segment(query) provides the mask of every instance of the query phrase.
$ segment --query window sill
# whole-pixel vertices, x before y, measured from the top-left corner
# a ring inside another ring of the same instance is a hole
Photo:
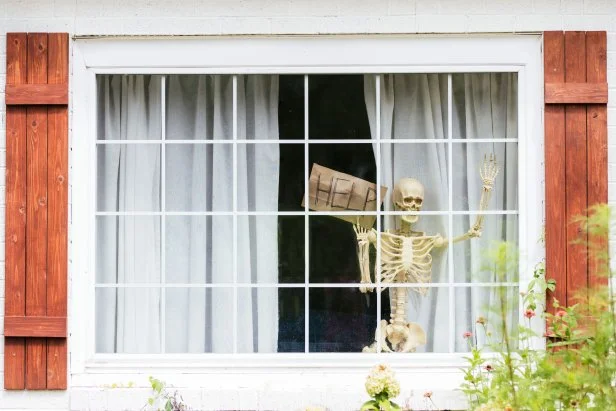
[[[85,372],[118,372],[134,370],[160,370],[185,372],[209,372],[222,368],[228,371],[246,372],[252,370],[262,371],[266,369],[323,370],[365,371],[377,363],[387,363],[395,369],[407,369],[412,370],[423,369],[440,370],[453,369],[458,370],[465,366],[467,353],[419,353],[397,354],[333,353],[316,353],[310,354],[300,353],[286,354],[166,354],[162,355],[150,354],[95,354],[85,365]]]

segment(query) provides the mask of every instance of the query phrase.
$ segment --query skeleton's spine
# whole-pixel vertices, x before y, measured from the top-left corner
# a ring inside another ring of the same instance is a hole
[[[400,287],[395,287],[396,305],[395,311],[394,322],[397,325],[406,325],[406,307],[407,289]]]

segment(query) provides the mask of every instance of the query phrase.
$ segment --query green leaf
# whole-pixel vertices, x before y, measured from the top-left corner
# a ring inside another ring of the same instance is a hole
[[[160,393],[163,391],[164,387],[164,383],[159,380],[155,379],[153,379],[151,380],[152,388],[155,392]]]
[[[380,411],[378,405],[377,401],[373,400],[371,400],[364,403],[361,408],[360,411]]]
[[[154,403],[154,398],[150,397],[149,399],[148,397],[148,403],[151,407]]]
[[[379,402],[380,408],[385,411],[392,411],[391,402],[387,399],[384,400]]]

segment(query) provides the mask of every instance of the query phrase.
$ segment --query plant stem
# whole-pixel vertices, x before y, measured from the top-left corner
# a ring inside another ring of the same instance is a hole
[[[511,351],[509,337],[507,331],[507,309],[505,299],[506,298],[504,288],[500,287],[499,288],[500,311],[502,328],[502,333],[506,349],[505,362],[508,371],[512,395],[514,405],[515,409],[518,409],[517,402],[517,398],[515,386],[514,375],[514,371],[512,363]]]

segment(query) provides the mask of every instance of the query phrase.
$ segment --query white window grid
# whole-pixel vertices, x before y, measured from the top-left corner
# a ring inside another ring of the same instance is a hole
[[[358,139],[326,139],[310,140],[309,135],[309,74],[303,74],[304,96],[304,139],[256,140],[238,139],[237,126],[237,90],[238,74],[232,74],[233,110],[232,139],[211,140],[199,139],[166,139],[166,74],[161,75],[161,139],[111,140],[97,138],[96,145],[161,145],[161,161],[160,184],[161,202],[160,211],[95,211],[94,218],[101,216],[161,216],[161,239],[160,254],[161,275],[159,283],[94,283],[95,289],[114,288],[160,288],[160,326],[161,354],[165,354],[166,323],[166,289],[171,288],[231,288],[233,292],[233,354],[238,354],[237,311],[238,289],[243,288],[304,288],[304,353],[310,353],[310,288],[358,288],[360,283],[310,283],[310,266],[309,218],[316,216],[349,215],[363,215],[376,216],[377,243],[375,248],[380,249],[383,216],[404,215],[402,211],[382,211],[379,206],[376,211],[314,211],[309,209],[309,202],[305,200],[304,211],[247,211],[238,209],[237,174],[237,144],[295,144],[304,146],[304,194],[309,193],[309,172],[310,168],[309,147],[315,144],[375,144],[376,181],[381,183],[381,144],[429,144],[433,143],[447,145],[448,166],[448,210],[417,212],[421,216],[448,216],[447,282],[425,283],[420,286],[427,288],[448,288],[449,313],[448,318],[449,353],[456,353],[455,344],[457,337],[454,332],[456,319],[455,306],[455,289],[497,287],[520,288],[520,282],[456,282],[453,261],[453,238],[457,233],[453,232],[453,216],[492,215],[519,215],[519,210],[453,210],[453,146],[457,144],[508,143],[515,144],[518,151],[518,138],[477,138],[469,139],[453,137],[453,102],[452,73],[447,73],[447,139],[381,139],[380,97],[382,74],[375,74],[376,100],[376,140]],[[304,216],[304,283],[241,283],[237,281],[237,226],[238,216]],[[227,283],[167,283],[165,258],[166,250],[166,216],[231,216],[233,220],[233,248],[232,281]],[[215,144],[233,145],[233,211],[166,211],[166,148],[168,144],[210,145]],[[386,288],[404,288],[417,287],[416,283],[381,284],[380,276],[375,275],[376,311],[376,324],[381,324],[382,290]],[[381,198],[381,184],[376,184],[376,198]],[[381,254],[376,252],[376,266],[379,271]],[[377,338],[377,354],[381,347],[381,338]],[[372,341],[365,341],[368,346]],[[379,353],[386,356],[392,354]]]

